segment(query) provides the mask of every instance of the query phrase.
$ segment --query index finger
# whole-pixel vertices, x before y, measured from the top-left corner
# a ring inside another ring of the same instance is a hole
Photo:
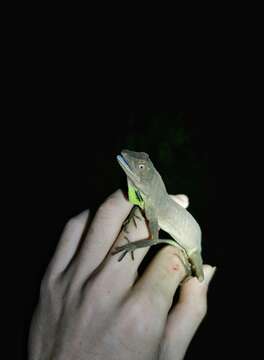
[[[128,215],[132,207],[132,204],[128,202],[121,190],[119,189],[107,198],[97,211],[83,243],[77,261],[76,259],[77,267],[75,280],[79,283],[85,281],[90,274],[102,263],[113,244],[121,229],[123,222]]]

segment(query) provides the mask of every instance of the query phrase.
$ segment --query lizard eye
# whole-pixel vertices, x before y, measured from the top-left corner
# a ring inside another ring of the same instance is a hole
[[[139,169],[144,169],[145,167],[145,165],[143,164],[139,164]]]

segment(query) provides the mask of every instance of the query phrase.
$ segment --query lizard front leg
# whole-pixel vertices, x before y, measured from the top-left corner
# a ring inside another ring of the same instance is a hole
[[[118,247],[116,247],[114,251],[112,253],[113,255],[119,252],[123,251],[123,253],[118,259],[118,261],[121,261],[126,255],[129,251],[131,254],[132,260],[134,260],[134,250],[139,247],[146,247],[154,245],[158,239],[158,233],[159,229],[157,220],[155,214],[154,209],[150,207],[148,207],[145,211],[146,218],[148,219],[149,228],[151,240],[141,240],[133,242],[130,242],[130,241],[127,236],[123,236],[127,240],[128,244]],[[135,215],[135,212],[138,206],[134,206],[131,211],[129,215],[123,224],[123,230],[125,233],[129,233],[128,232],[126,228],[129,223],[130,223],[132,217],[135,225],[136,227],[136,223],[134,217],[136,217],[141,220],[138,216]],[[141,210],[140,207],[139,210]]]
[[[137,226],[135,218],[139,220],[141,220],[141,218],[137,215],[134,213],[138,210],[136,209],[142,210],[136,205],[135,205],[130,212],[128,216],[124,222],[123,221],[123,225],[122,228],[125,233],[130,233],[127,231],[127,227],[131,220],[132,220],[136,228]]]
[[[141,211],[140,207],[136,205],[135,205],[130,212],[128,216],[124,222],[123,221],[122,229],[127,235],[129,232],[127,229],[127,227],[131,221],[132,220],[133,220],[134,226],[137,227],[137,224],[135,218],[139,220],[141,220],[141,218],[137,215],[135,213],[137,210],[138,208],[140,212]],[[118,261],[121,261],[127,253],[127,251],[123,251],[125,252],[119,257]],[[132,260],[134,260],[134,253],[132,249],[131,252],[130,250]],[[129,237],[125,236],[124,237],[129,244],[130,242]]]

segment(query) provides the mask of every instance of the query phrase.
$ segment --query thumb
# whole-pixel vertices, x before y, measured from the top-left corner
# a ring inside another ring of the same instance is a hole
[[[187,208],[189,205],[189,199],[187,195],[183,194],[179,194],[175,195],[170,195],[171,198],[180,205],[185,208]]]

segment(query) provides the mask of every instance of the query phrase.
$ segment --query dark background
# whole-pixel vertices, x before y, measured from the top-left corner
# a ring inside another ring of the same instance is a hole
[[[218,225],[217,205],[219,201],[216,179],[211,160],[209,169],[209,148],[212,135],[208,129],[208,118],[203,111],[163,112],[136,112],[90,109],[80,111],[77,106],[72,106],[67,103],[57,104],[54,108],[42,102],[38,114],[38,120],[27,128],[24,123],[21,129],[24,135],[20,138],[21,150],[19,163],[16,170],[19,181],[23,226],[20,232],[23,245],[23,259],[22,272],[18,276],[18,284],[23,307],[19,341],[19,348],[25,355],[28,330],[33,310],[37,303],[40,281],[53,253],[64,225],[68,219],[87,208],[94,209],[110,194],[120,187],[125,185],[125,177],[117,163],[116,156],[123,148],[147,152],[163,177],[169,194],[186,193],[190,199],[189,210],[199,222],[203,232],[202,244],[204,262],[217,267],[217,271],[209,290],[208,299],[208,313],[191,344],[185,359],[219,359],[225,357],[227,347],[232,348],[229,337],[237,325],[230,307],[227,294],[230,287],[230,259],[227,255],[227,248]],[[58,124],[57,117],[63,120]]]

